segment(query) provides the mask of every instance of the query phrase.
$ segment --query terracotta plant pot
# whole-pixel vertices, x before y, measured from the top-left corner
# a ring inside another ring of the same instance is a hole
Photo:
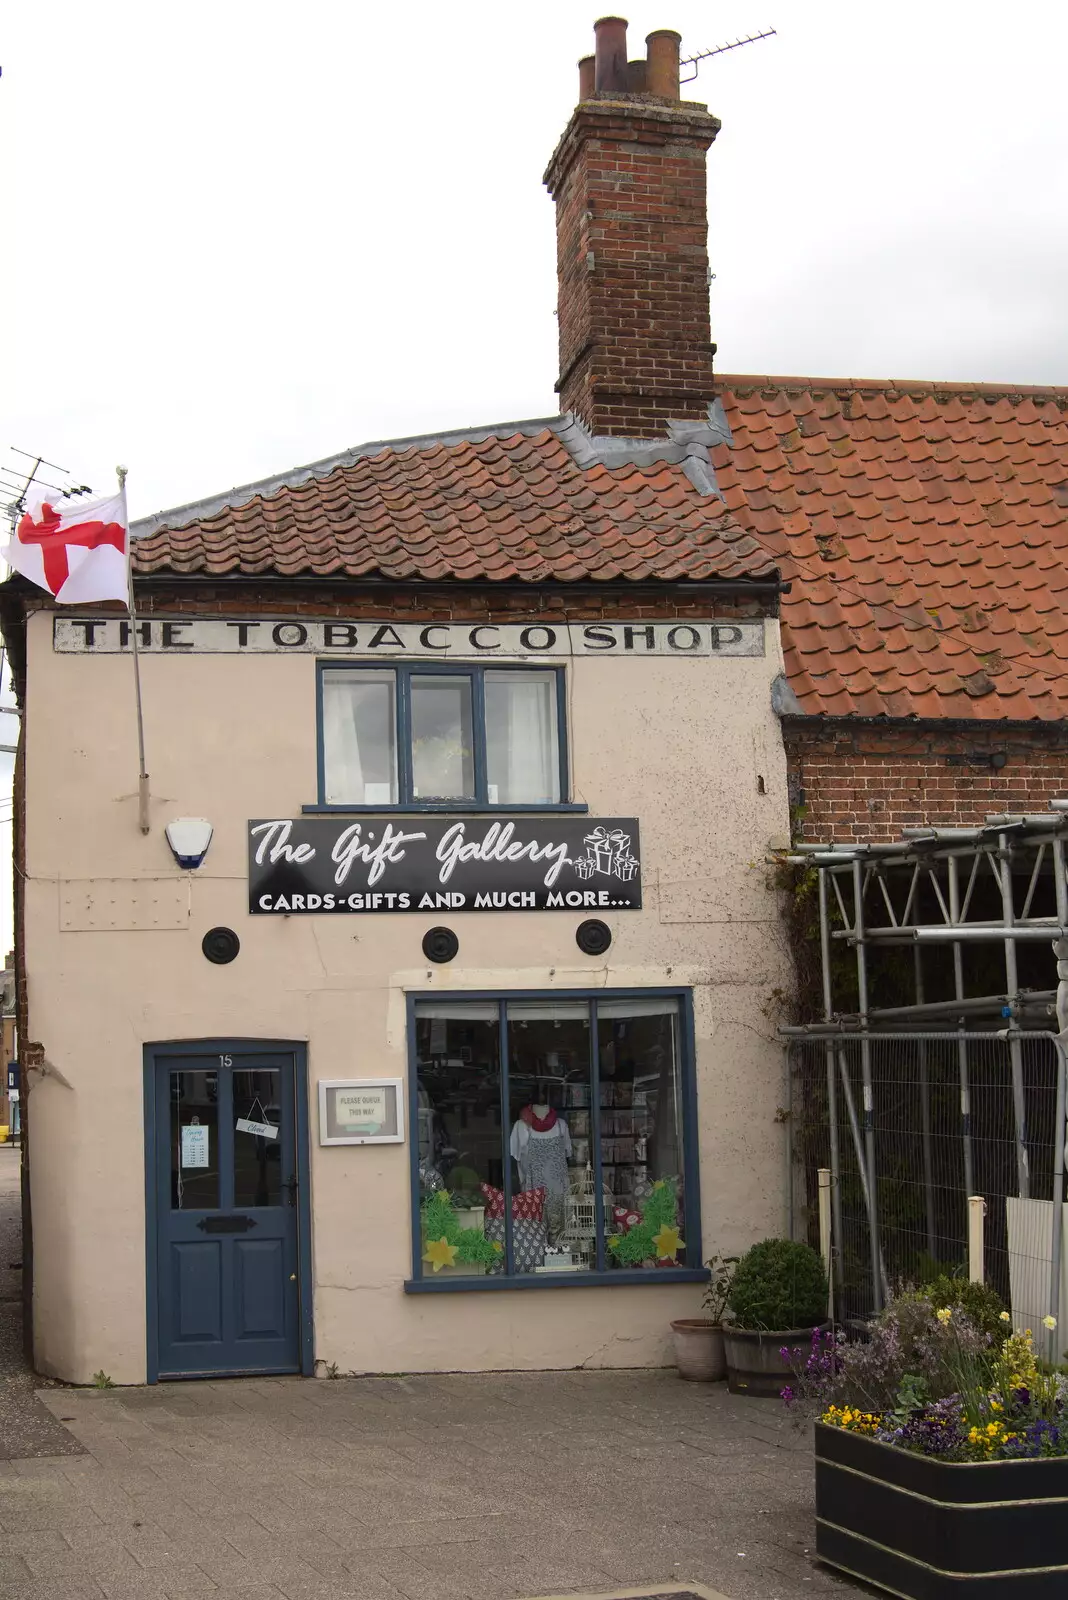
[[[811,1342],[812,1327],[778,1331],[748,1330],[730,1326],[724,1330],[724,1337],[729,1389],[731,1393],[778,1398],[792,1376],[793,1369],[783,1361],[780,1351],[782,1346],[806,1348]]]
[[[722,1380],[727,1374],[724,1347],[724,1333],[722,1325],[705,1318],[674,1320],[671,1325],[676,1360],[679,1377],[690,1381],[709,1382]]]

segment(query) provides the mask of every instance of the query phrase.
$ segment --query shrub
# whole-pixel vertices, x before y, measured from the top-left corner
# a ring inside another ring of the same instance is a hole
[[[924,1285],[918,1292],[935,1310],[947,1308],[963,1311],[974,1326],[982,1333],[989,1335],[994,1344],[1001,1345],[1011,1330],[1011,1324],[1004,1315],[1006,1308],[1000,1296],[991,1286],[944,1274]]]
[[[828,1286],[821,1258],[813,1248],[801,1242],[769,1238],[753,1246],[741,1260],[736,1270],[729,1301],[737,1326],[746,1329],[784,1330],[815,1325],[826,1317]]]
[[[944,1399],[959,1390],[962,1365],[973,1367],[989,1358],[990,1341],[961,1313],[943,1320],[925,1297],[912,1292],[895,1298],[870,1324],[865,1338],[850,1343],[843,1332],[813,1334],[811,1350],[788,1350],[786,1360],[797,1376],[789,1387],[791,1400],[814,1403],[818,1411],[832,1405],[869,1414],[890,1414],[913,1386],[917,1401]]]

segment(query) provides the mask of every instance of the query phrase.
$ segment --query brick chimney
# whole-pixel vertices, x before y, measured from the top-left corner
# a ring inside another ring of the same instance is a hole
[[[561,411],[574,411],[592,433],[638,437],[663,436],[669,419],[704,420],[713,389],[708,289],[706,154],[721,125],[705,106],[679,99],[679,35],[665,29],[648,35],[645,59],[628,60],[625,20],[608,16],[595,23],[596,54],[579,62],[579,101],[543,178],[556,204]]]

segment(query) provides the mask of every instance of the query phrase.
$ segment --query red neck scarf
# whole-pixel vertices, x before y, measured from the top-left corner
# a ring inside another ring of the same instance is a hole
[[[532,1105],[528,1105],[521,1110],[520,1119],[536,1132],[543,1133],[554,1127],[558,1119],[556,1110],[550,1107],[545,1118],[537,1116]]]

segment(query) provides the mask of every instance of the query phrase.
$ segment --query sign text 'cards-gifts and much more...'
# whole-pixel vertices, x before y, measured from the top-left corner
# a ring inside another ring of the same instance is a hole
[[[252,914],[367,913],[502,910],[635,910],[641,908],[641,866],[638,819],[570,816],[461,819],[370,816],[355,822],[345,818],[313,817],[251,821],[248,825],[249,909]]]

